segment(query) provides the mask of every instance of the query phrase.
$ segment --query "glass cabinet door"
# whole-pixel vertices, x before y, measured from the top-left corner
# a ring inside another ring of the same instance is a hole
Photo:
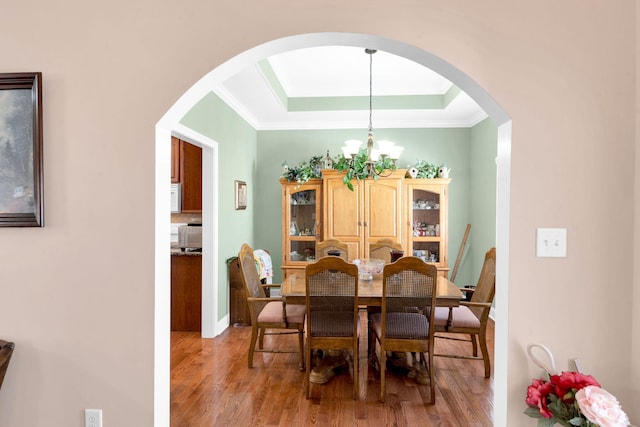
[[[441,226],[440,211],[440,194],[418,189],[414,189],[411,209],[413,213],[412,229],[414,240],[413,249],[413,255],[419,257],[428,262],[435,263],[440,261],[440,231]]]
[[[319,216],[318,211],[321,207],[318,197],[318,187],[301,186],[297,189],[292,190],[288,199],[289,203],[288,208],[288,231],[288,239],[289,244],[285,256],[290,263],[307,262],[315,261],[317,237],[320,233],[318,220]]]
[[[425,261],[434,264],[445,273],[448,266],[447,253],[448,249],[447,240],[447,186],[449,180],[425,180],[408,181],[408,189],[409,231],[408,236],[409,248],[413,256],[419,257]]]

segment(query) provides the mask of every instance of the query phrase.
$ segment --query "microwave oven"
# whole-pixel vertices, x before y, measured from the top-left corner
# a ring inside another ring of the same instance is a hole
[[[177,213],[181,212],[181,184],[177,183],[178,184],[171,184],[171,213]]]

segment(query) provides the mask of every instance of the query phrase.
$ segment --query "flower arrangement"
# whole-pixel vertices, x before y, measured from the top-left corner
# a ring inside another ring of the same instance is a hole
[[[525,401],[528,406],[524,413],[538,420],[538,427],[548,427],[558,424],[568,427],[625,427],[630,425],[629,418],[622,409],[616,398],[601,387],[594,377],[576,372],[563,372],[559,375],[550,375],[550,380],[535,379],[527,389],[527,395]]]

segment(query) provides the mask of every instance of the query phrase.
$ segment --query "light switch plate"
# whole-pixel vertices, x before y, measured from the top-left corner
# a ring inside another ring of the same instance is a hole
[[[537,228],[536,237],[536,257],[567,257],[567,228]]]

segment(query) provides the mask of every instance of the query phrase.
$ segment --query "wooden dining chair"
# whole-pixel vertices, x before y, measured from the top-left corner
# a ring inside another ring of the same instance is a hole
[[[335,239],[329,239],[319,242],[316,246],[316,259],[327,256],[332,255],[328,252],[332,251],[336,251],[340,252],[339,257],[346,261],[349,261],[348,254],[348,246],[347,244]]]
[[[380,401],[385,402],[386,352],[412,352],[418,355],[415,368],[428,374],[430,389],[430,403],[435,404],[435,382],[433,362],[434,332],[433,320],[436,297],[437,275],[437,267],[427,263],[416,257],[404,257],[384,266],[381,313],[371,313],[369,325],[370,341],[374,345],[379,344],[379,357],[375,349],[370,352],[372,358],[377,359],[380,372]]]
[[[358,366],[359,354],[358,349],[359,327],[358,300],[358,269],[356,265],[349,263],[338,257],[328,256],[306,266],[305,277],[307,318],[305,355],[306,359],[306,397],[310,398],[311,356],[313,349],[324,350],[352,350],[351,362],[353,375],[353,399],[358,399]]]
[[[265,293],[265,286],[260,282],[253,249],[247,244],[243,244],[238,256],[241,270],[241,275],[247,298],[251,320],[252,332],[248,356],[248,367],[252,369],[254,352],[288,353],[299,352],[299,369],[304,371],[304,324],[306,309],[304,305],[287,304],[282,297],[267,297]],[[283,350],[272,348],[264,349],[264,335],[285,335],[287,334],[298,334],[299,347],[298,351],[290,350]],[[269,288],[278,286],[270,283]],[[256,341],[258,341],[258,349],[256,349]]]
[[[487,349],[486,334],[487,325],[490,310],[495,293],[496,247],[487,250],[479,279],[475,289],[461,289],[466,292],[473,292],[469,301],[461,301],[460,306],[451,308],[441,307],[435,309],[435,332],[445,333],[435,335],[439,339],[450,339],[464,341],[470,341],[472,345],[472,355],[446,354],[436,354],[436,356],[479,360],[484,360],[485,378],[490,378],[491,368],[489,354]],[[478,340],[482,355],[478,357]],[[469,338],[459,336],[469,336]]]
[[[0,389],[1,387],[8,368],[9,363],[13,353],[15,346],[14,342],[9,342],[4,340],[0,340]]]
[[[403,251],[402,245],[397,240],[389,238],[384,238],[372,243],[369,247],[369,258],[374,259],[382,259],[386,265],[392,262],[392,251],[398,252],[399,251]],[[366,308],[367,312],[367,318],[370,318],[370,315],[374,313],[380,312],[380,307],[367,306]],[[368,340],[369,355],[370,357],[372,346],[371,336],[370,334]]]
[[[390,263],[392,259],[391,251],[403,251],[402,245],[396,240],[388,238],[384,238],[386,239],[381,239],[376,242],[371,244],[369,250],[369,258],[381,259],[385,261],[386,264]]]

